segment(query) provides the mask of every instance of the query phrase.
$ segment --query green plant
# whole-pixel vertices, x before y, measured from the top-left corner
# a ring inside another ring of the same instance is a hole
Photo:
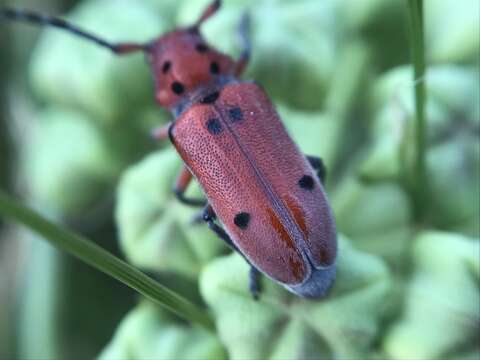
[[[478,357],[479,289],[480,237],[479,172],[478,33],[473,35],[472,24],[479,24],[476,0],[455,1],[387,0],[266,1],[226,0],[224,9],[201,29],[212,44],[233,55],[238,51],[233,40],[237,20],[246,7],[252,14],[253,57],[246,77],[260,81],[275,103],[289,132],[305,153],[323,156],[329,170],[327,190],[335,212],[339,234],[338,279],[327,298],[313,302],[295,297],[265,278],[262,299],[255,303],[246,290],[248,268],[237,254],[233,254],[204,226],[190,224],[197,212],[177,202],[170,189],[181,163],[174,150],[161,144],[154,152],[147,138],[152,125],[167,121],[166,114],[155,109],[148,72],[141,58],[118,59],[94,46],[52,30],[45,31],[33,53],[29,76],[42,111],[32,113],[28,119],[35,131],[33,141],[22,142],[21,169],[31,195],[27,200],[56,218],[56,222],[66,222],[85,232],[103,226],[113,215],[117,232],[107,231],[106,236],[115,238],[130,267],[73,232],[58,227],[0,193],[0,213],[27,224],[48,240],[134,288],[144,295],[120,323],[100,358],[220,359],[361,358],[381,359],[442,358],[468,359]],[[90,0],[81,2],[69,16],[78,23],[113,40],[146,40],[178,24],[189,24],[209,0],[177,2],[152,0],[113,2]],[[113,210],[105,199],[116,188],[116,201]],[[139,272],[134,266],[157,276],[159,284]],[[187,195],[202,195],[199,186],[193,186]],[[70,355],[54,348],[52,356],[60,358]],[[76,224],[89,217],[86,227]]]

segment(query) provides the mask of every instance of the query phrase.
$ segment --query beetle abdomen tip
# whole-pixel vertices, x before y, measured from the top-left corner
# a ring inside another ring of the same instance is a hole
[[[287,289],[297,295],[302,297],[315,299],[316,298],[321,298],[327,295],[334,282],[336,274],[336,268],[335,263],[327,268],[322,269],[314,268],[308,280],[301,284],[295,285],[285,285]]]

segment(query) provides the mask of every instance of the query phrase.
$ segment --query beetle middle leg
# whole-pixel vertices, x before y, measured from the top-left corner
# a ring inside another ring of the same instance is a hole
[[[229,246],[233,250],[240,254],[250,266],[249,277],[249,290],[255,300],[258,300],[261,292],[260,276],[261,274],[245,257],[239,250],[233,242],[230,237],[225,231],[222,227],[215,223],[216,215],[212,207],[208,204],[204,209],[202,213],[202,217],[205,222],[207,222],[209,228]]]
[[[229,236],[222,227],[215,223],[216,215],[213,209],[210,204],[207,204],[202,212],[202,216],[203,220],[207,223],[208,227],[219,237],[233,250],[238,252],[240,252]]]
[[[251,52],[250,29],[250,17],[248,13],[244,13],[239,24],[238,29],[238,36],[240,40],[242,51],[239,58],[235,64],[234,74],[237,76],[241,75],[245,69],[249,61]]]
[[[319,157],[307,155],[307,159],[316,172],[318,177],[323,185],[325,184],[327,174],[327,170],[322,159]]]
[[[249,290],[255,300],[258,300],[262,289],[261,288],[260,278],[261,274],[254,266],[250,265],[249,278]]]
[[[193,177],[190,171],[185,167],[183,167],[176,181],[173,191],[179,201],[187,205],[201,207],[206,205],[207,201],[203,199],[193,198],[187,198],[184,194]]]

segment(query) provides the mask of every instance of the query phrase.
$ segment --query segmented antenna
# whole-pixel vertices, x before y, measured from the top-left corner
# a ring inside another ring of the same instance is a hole
[[[204,11],[196,22],[192,27],[192,29],[198,29],[203,22],[204,22],[218,11],[221,5],[221,0],[213,0],[209,5]]]
[[[100,46],[108,48],[114,53],[119,55],[139,51],[148,51],[149,46],[147,44],[129,43],[111,43],[79,28],[62,19],[50,16],[44,15],[40,13],[28,10],[23,10],[6,7],[2,7],[0,10],[0,21],[4,19],[12,21],[19,21],[44,26],[51,26],[63,29],[80,37],[84,38],[93,42]]]

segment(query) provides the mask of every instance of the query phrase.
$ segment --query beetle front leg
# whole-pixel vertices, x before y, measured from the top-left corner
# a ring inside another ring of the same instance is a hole
[[[249,61],[251,52],[250,27],[250,17],[248,13],[242,14],[242,17],[238,29],[238,35],[240,40],[242,51],[239,58],[235,64],[234,72],[235,76],[240,76],[245,69]]]
[[[307,159],[312,167],[316,170],[318,178],[319,178],[323,186],[325,184],[327,173],[327,171],[323,161],[320,157],[306,155]]]
[[[216,215],[212,207],[208,204],[204,209],[202,215],[203,220],[207,223],[209,228],[219,237],[233,250],[240,254],[250,266],[249,277],[249,290],[254,300],[258,300],[261,292],[261,286],[259,281],[261,273],[251,264],[239,250],[233,242],[230,237],[225,231],[225,230],[215,223]]]
[[[190,171],[185,167],[183,167],[176,181],[173,191],[179,201],[187,205],[201,207],[206,205],[207,201],[203,199],[191,198],[186,198],[184,194],[193,177]]]

